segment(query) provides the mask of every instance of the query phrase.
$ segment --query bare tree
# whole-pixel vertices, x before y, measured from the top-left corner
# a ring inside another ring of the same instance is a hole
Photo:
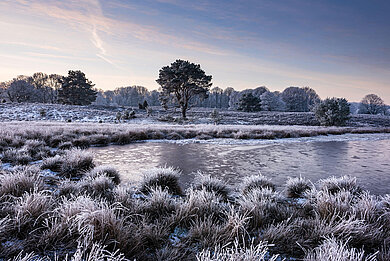
[[[6,90],[7,95],[10,100],[10,101],[19,103],[21,102],[25,102],[30,101],[33,96],[34,96],[35,92],[34,86],[27,81],[26,80],[22,80],[14,79]]]
[[[276,94],[268,91],[268,92],[263,93],[260,97],[261,109],[265,111],[284,111],[285,109],[285,104],[281,98]]]
[[[374,94],[368,94],[362,99],[359,110],[360,113],[369,114],[375,114],[384,113],[385,111],[385,106],[384,102],[378,95]]]

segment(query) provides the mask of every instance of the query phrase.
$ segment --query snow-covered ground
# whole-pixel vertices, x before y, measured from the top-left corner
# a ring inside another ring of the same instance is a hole
[[[117,122],[117,112],[123,113],[124,111],[134,109],[136,113],[136,118],[129,120],[120,120],[123,123],[139,125],[152,124],[175,123],[174,119],[179,119],[180,115],[179,111],[170,111],[166,112],[159,107],[153,107],[151,116],[147,115],[146,111],[128,107],[77,106],[54,104],[5,103],[7,104],[0,104],[0,121],[58,121],[62,122],[66,121],[77,122],[95,122],[112,123]],[[221,118],[219,124],[226,125],[300,125],[313,126],[318,125],[313,113],[287,112],[264,112],[250,113],[226,110],[218,110]],[[390,127],[390,117],[377,115],[352,115],[350,120],[347,125],[357,127],[365,126],[386,127]],[[210,118],[211,108],[193,108],[187,112],[189,120],[187,123],[194,124],[212,124],[214,121]]]

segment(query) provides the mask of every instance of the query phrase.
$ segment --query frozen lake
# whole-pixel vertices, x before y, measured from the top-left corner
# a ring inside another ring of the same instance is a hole
[[[188,140],[176,142],[156,141],[137,143],[121,146],[96,147],[88,149],[95,154],[95,161],[100,164],[107,164],[115,166],[120,172],[124,181],[140,181],[143,171],[158,166],[173,166],[182,170],[181,182],[185,187],[192,181],[196,172],[201,171],[226,180],[233,185],[240,182],[242,177],[260,172],[264,175],[271,178],[273,182],[279,186],[283,186],[287,178],[301,176],[316,182],[320,179],[331,176],[351,175],[358,178],[358,183],[375,194],[390,194],[390,134],[349,134],[345,135],[285,139],[277,140],[219,140],[200,141]]]

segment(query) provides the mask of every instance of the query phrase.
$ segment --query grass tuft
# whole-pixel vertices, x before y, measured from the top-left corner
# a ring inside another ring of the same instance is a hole
[[[319,181],[320,189],[322,190],[326,190],[331,194],[335,194],[340,191],[343,190],[348,191],[354,194],[358,194],[362,192],[362,188],[361,187],[357,185],[357,179],[353,177],[348,176],[336,177],[333,176]]]
[[[372,261],[376,260],[376,254],[372,255],[366,256],[363,250],[359,250],[354,248],[349,248],[347,242],[343,242],[335,239],[336,238],[327,238],[321,245],[315,248],[307,254],[304,260],[307,261]]]
[[[96,167],[89,172],[87,174],[88,177],[95,177],[104,175],[112,180],[114,184],[118,185],[120,182],[121,181],[119,172],[113,167],[111,166],[99,166],[97,167]]]
[[[209,192],[215,192],[215,193],[226,201],[229,199],[231,191],[227,184],[219,179],[215,178],[216,177],[211,177],[211,175],[205,175],[201,173],[198,173],[197,177],[195,179],[193,187],[196,190],[205,190]]]
[[[294,198],[303,198],[305,193],[311,189],[312,187],[311,182],[301,177],[298,178],[289,178],[286,183],[286,193],[287,197]]]
[[[270,179],[260,174],[258,175],[256,175],[245,177],[242,182],[241,187],[241,192],[244,194],[248,193],[252,190],[260,188],[260,189],[265,188],[275,191],[275,186],[270,180]]]
[[[39,173],[37,169],[33,167],[23,167],[0,175],[0,197],[7,196],[21,197],[25,192],[30,192],[43,190],[44,186],[42,181],[39,176]]]
[[[149,193],[154,189],[160,187],[164,190],[166,190],[170,193],[174,195],[182,195],[183,193],[178,181],[180,175],[179,171],[171,167],[164,167],[160,168],[155,168],[148,171],[144,173],[144,177],[142,182],[140,186],[140,191],[145,194]]]

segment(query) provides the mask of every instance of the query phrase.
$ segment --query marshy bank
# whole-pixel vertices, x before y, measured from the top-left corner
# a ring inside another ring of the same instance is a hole
[[[334,134],[368,131],[390,132],[386,129],[377,129],[289,127],[275,129],[271,126],[255,126],[239,128],[235,126],[140,126],[85,124],[25,123],[10,123],[0,129],[0,148],[3,167],[0,171],[0,255],[2,259],[29,260],[104,260],[276,260],[297,258],[308,260],[390,260],[390,195],[374,195],[363,189],[354,177],[332,177],[313,183],[304,178],[288,179],[282,189],[277,190],[273,180],[261,175],[248,176],[237,182],[234,187],[204,172],[185,190],[179,183],[180,171],[170,168],[158,168],[147,171],[140,183],[128,183],[121,181],[121,175],[114,167],[97,165],[91,153],[74,147],[86,148],[91,145],[124,144],[153,137],[185,137],[194,139],[193,135],[215,135],[232,137],[264,137],[264,132],[287,137],[311,133]]]
[[[128,124],[84,123],[44,122],[40,121],[22,122],[15,121],[3,123],[0,129],[0,138],[3,140],[15,139],[12,143],[2,142],[0,145],[5,144],[16,145],[26,139],[31,139],[43,141],[47,145],[53,147],[58,147],[60,143],[72,146],[85,148],[94,145],[104,146],[110,144],[117,144],[122,145],[131,143],[136,141],[151,140],[176,140],[189,139],[202,140],[217,139],[221,138],[226,139],[237,139],[241,140],[252,139],[278,139],[287,138],[310,137],[324,135],[359,134],[374,133],[390,133],[390,127],[331,127],[309,126],[301,126],[293,125],[289,126],[269,125],[228,125],[194,124],[183,125],[175,124]]]

